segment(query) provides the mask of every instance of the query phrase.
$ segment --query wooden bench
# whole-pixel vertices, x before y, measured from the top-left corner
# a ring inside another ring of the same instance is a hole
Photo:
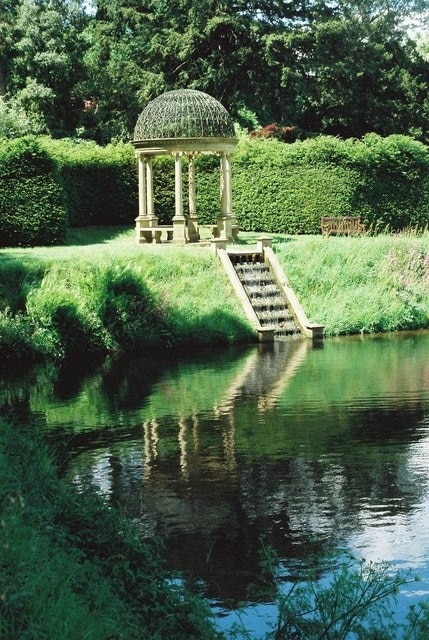
[[[324,216],[321,219],[321,227],[322,235],[345,235],[360,234],[365,232],[365,226],[362,224],[359,216],[340,216],[336,217]]]
[[[159,225],[159,226],[140,228],[140,239],[147,243],[152,243],[154,240],[156,244],[162,243],[162,236],[164,233],[164,241],[171,241],[173,238],[173,226],[165,225]]]

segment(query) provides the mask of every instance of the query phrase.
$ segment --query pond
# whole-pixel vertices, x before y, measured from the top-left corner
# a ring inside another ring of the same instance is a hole
[[[297,567],[309,562],[308,558],[339,557],[346,551],[369,560],[386,560],[395,567],[413,569],[422,580],[405,588],[400,598],[408,603],[429,595],[429,384],[429,332],[326,340],[318,345],[300,339],[265,345],[225,347],[172,357],[154,355],[92,365],[91,371],[80,370],[76,364],[56,372],[41,368],[25,379],[8,377],[1,388],[0,401],[24,419],[33,419],[56,450],[66,480],[84,492],[91,485],[139,526],[144,538],[163,537],[168,568],[209,600],[220,628],[228,629],[235,619],[237,605],[244,603],[242,614],[254,637],[262,637],[274,612],[270,600],[250,589],[259,576],[264,544],[274,551],[279,574],[285,578]]]

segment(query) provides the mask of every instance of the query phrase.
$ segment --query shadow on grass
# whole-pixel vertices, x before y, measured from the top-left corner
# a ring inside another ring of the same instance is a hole
[[[258,239],[267,237],[272,239],[272,244],[274,246],[291,242],[296,241],[296,236],[290,236],[283,234],[277,233],[251,232],[240,232],[235,244],[245,246],[251,246],[255,245]]]
[[[77,227],[69,228],[67,232],[65,244],[67,246],[81,246],[86,245],[101,244],[109,242],[123,236],[129,238],[135,230],[129,225],[114,225],[112,226],[99,226]]]

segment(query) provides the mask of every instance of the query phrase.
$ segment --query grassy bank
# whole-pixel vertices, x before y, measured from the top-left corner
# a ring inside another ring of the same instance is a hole
[[[180,640],[217,638],[205,608],[180,587],[168,585],[156,551],[140,542],[137,531],[112,510],[106,508],[97,496],[78,496],[57,478],[56,470],[42,442],[32,428],[7,424],[3,419],[0,423],[0,544],[0,637],[5,640],[14,640],[18,638],[68,640],[97,640],[174,638]]]
[[[58,357],[66,355],[181,347],[252,340],[252,331],[218,261],[206,247],[137,246],[131,228],[83,228],[70,233],[66,247],[0,250],[0,353],[4,359]],[[327,335],[418,329],[429,327],[429,234],[401,234],[347,238],[273,235],[274,247],[290,281],[310,319],[325,325]],[[242,234],[240,242],[254,244],[256,234]]]
[[[310,318],[325,325],[325,331],[328,336],[343,334],[372,333],[429,328],[429,233],[417,236],[411,232],[393,235],[385,234],[352,238],[343,237],[324,239],[320,237],[297,237],[289,242],[277,244],[278,256],[284,266],[289,279]]]

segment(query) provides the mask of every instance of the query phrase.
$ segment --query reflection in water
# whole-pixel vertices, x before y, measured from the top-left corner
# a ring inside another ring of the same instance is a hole
[[[206,595],[223,607],[249,598],[249,588],[259,573],[261,537],[276,550],[284,579],[313,553],[321,557],[344,546],[370,559],[382,559],[417,569],[424,579],[419,588],[425,593],[429,583],[429,533],[425,527],[429,513],[429,333],[327,341],[320,349],[300,340],[155,361],[148,358],[104,365],[75,383],[72,395],[65,391],[67,374],[42,384],[33,380],[16,392],[0,387],[3,407],[19,407],[23,415],[36,415],[48,439],[65,452],[65,476],[82,490],[92,484],[139,525],[144,536],[164,535],[169,568],[183,572],[185,579],[198,582]]]

